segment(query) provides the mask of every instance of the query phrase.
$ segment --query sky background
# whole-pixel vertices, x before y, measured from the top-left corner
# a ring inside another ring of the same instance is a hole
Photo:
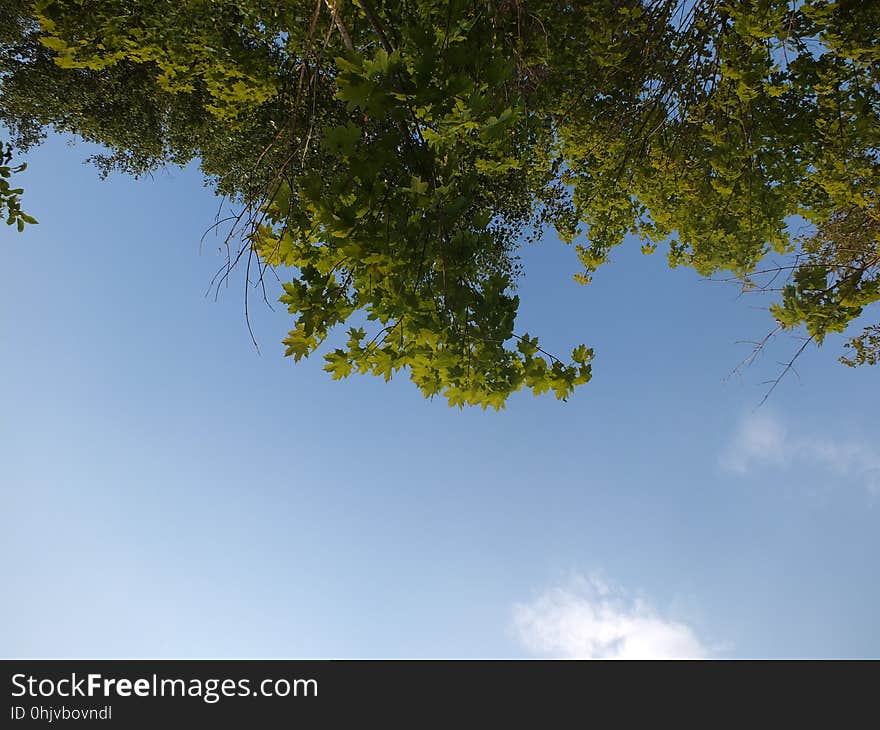
[[[731,377],[734,367],[773,325],[761,299],[740,296],[734,285],[705,281],[690,270],[668,270],[662,251],[646,258],[635,242],[618,250],[588,288],[575,284],[576,252],[552,238],[525,249],[518,331],[539,335],[546,350],[564,353],[580,341],[595,349],[594,379],[565,403],[520,392],[501,413],[450,409],[443,400],[426,401],[402,372],[389,384],[369,375],[332,382],[320,358],[296,364],[282,355],[290,315],[252,300],[254,327],[263,354],[256,353],[245,326],[241,275],[216,300],[204,294],[223,259],[218,238],[200,239],[219,205],[194,166],[138,181],[116,175],[104,182],[83,160],[93,148],[55,137],[26,157],[24,209],[41,221],[20,235],[4,225],[0,231],[0,338],[0,655],[7,657],[512,657],[549,656],[880,657],[880,461],[877,368],[849,369],[837,363],[843,337],[808,351],[763,407],[760,398],[800,342],[783,336],[754,365]]]

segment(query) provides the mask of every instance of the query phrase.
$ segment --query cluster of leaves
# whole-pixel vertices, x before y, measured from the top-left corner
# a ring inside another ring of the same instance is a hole
[[[865,328],[861,334],[851,339],[846,346],[853,351],[852,357],[846,355],[841,357],[841,362],[851,367],[864,364],[875,365],[880,361],[880,325],[873,325]]]
[[[297,321],[286,341],[288,354],[298,359],[316,351],[332,328],[360,311],[379,328],[371,337],[364,328],[349,328],[347,344],[325,355],[327,369],[336,378],[366,371],[387,378],[403,367],[426,396],[443,393],[451,404],[501,408],[509,394],[525,386],[537,394],[550,390],[565,400],[576,386],[589,380],[592,352],[582,345],[574,349],[569,364],[542,352],[535,337],[513,334],[518,298],[511,293],[511,243],[533,217],[549,176],[534,157],[532,125],[523,122],[523,99],[503,92],[515,68],[498,48],[491,27],[457,11],[449,26],[438,32],[438,17],[456,4],[424,3],[396,31],[394,38],[365,53],[349,49],[335,59],[335,88],[345,122],[321,129],[307,171],[285,177],[254,240],[263,261],[296,269],[299,276],[285,285],[282,299]]]
[[[13,156],[11,146],[0,146],[0,217],[5,218],[8,225],[16,225],[18,231],[22,232],[27,224],[36,224],[37,220],[24,212],[21,208],[21,201],[20,197],[23,192],[23,188],[12,188],[9,181],[13,174],[22,172],[26,168],[26,164],[22,163],[14,167],[10,164]]]
[[[283,70],[285,58],[268,39],[260,46],[232,4],[180,3],[42,3],[35,6],[27,0],[0,0],[0,121],[10,133],[14,147],[23,152],[41,142],[49,128],[103,145],[108,151],[90,158],[104,176],[115,170],[138,178],[168,164],[184,165],[196,157],[219,194],[255,200],[266,187],[270,168],[281,163],[281,153],[265,156],[263,167],[255,163],[278,132],[273,126],[290,115],[284,87],[277,81],[290,75]],[[242,65],[248,69],[247,79],[263,78],[259,104],[240,89],[215,96],[217,89],[233,88],[243,74]],[[231,58],[225,64],[211,58],[217,55]],[[106,59],[100,46],[113,50]],[[130,49],[129,56],[119,53],[122,47]],[[155,56],[163,61],[142,60]]]
[[[289,274],[282,298],[296,321],[285,343],[295,360],[316,352],[335,328],[349,325],[347,342],[324,356],[334,378],[357,372],[389,376],[403,368],[427,396],[443,393],[451,404],[501,408],[509,394],[523,387],[564,398],[589,379],[592,351],[579,345],[564,362],[546,353],[530,335],[515,333],[517,247],[549,227],[577,248],[585,284],[629,234],[638,237],[646,254],[666,244],[670,266],[688,265],[704,276],[726,270],[746,282],[769,251],[794,255],[790,281],[772,312],[783,328],[805,327],[813,341],[841,331],[877,299],[880,146],[880,5],[842,0],[590,0],[579,3],[442,0],[292,0],[282,5],[245,0],[129,2],[97,0],[0,0],[9,30],[0,32],[1,117],[21,149],[35,143],[50,125],[108,146],[100,166],[140,174],[158,165],[198,158],[219,192],[241,203],[245,253]],[[856,354],[847,364],[876,362],[878,334],[871,327],[850,343]],[[815,235],[793,240],[787,225],[794,215],[807,220]]]
[[[880,252],[880,210],[876,201],[880,172],[880,7],[875,3],[809,1],[794,5],[785,1],[692,3],[674,19],[666,3],[664,33],[655,32],[645,19],[653,8],[621,9],[628,22],[600,22],[595,32],[610,33],[609,51],[615,62],[599,60],[606,73],[592,98],[582,92],[560,128],[579,219],[589,224],[588,243],[578,248],[585,267],[584,282],[629,232],[642,238],[649,253],[659,241],[669,241],[669,263],[690,265],[705,276],[726,269],[750,285],[750,274],[769,251],[795,254],[789,270],[792,280],[770,311],[785,330],[804,325],[811,339],[820,343],[829,332],[841,332],[878,298],[877,265]],[[858,355],[846,364],[872,363],[872,329],[850,343]],[[631,32],[648,41],[652,61],[632,60],[625,55]],[[816,234],[792,241],[787,223],[798,215],[814,227]],[[632,84],[614,83],[622,72]]]
[[[804,324],[810,337],[821,343],[828,333],[844,332],[852,321],[861,315],[866,306],[880,300],[880,218],[869,209],[853,206],[836,212],[817,226],[816,234],[802,238],[800,255],[792,276],[793,281],[782,288],[782,301],[772,306],[771,311],[782,326],[790,329]],[[855,358],[842,357],[841,361],[848,365],[876,363],[878,344],[875,325],[847,343],[855,352]]]

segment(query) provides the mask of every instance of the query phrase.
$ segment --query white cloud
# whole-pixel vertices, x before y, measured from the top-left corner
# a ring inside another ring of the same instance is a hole
[[[784,464],[790,455],[786,450],[787,432],[778,420],[764,413],[746,418],[741,424],[722,460],[726,467],[738,473],[747,473],[754,465],[771,463],[779,465]]]
[[[756,469],[770,466],[787,469],[796,466],[818,469],[861,483],[872,495],[880,496],[880,450],[873,448],[862,442],[831,437],[791,433],[776,416],[766,412],[749,415],[742,421],[731,442],[722,455],[721,462],[725,468],[743,475]]]
[[[576,578],[567,585],[550,589],[529,603],[515,605],[513,611],[513,628],[521,644],[532,654],[565,658],[648,659],[701,658],[708,653],[689,626],[665,619],[643,600],[632,598],[594,578]]]

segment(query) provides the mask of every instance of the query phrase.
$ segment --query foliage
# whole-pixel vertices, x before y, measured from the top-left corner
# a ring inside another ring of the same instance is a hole
[[[853,357],[841,356],[841,362],[852,367],[865,364],[876,365],[880,360],[880,325],[873,325],[865,328],[861,334],[853,338],[847,343],[847,347],[853,350]]]
[[[877,247],[880,240],[880,218],[875,217],[870,209],[854,206],[831,213],[829,218],[818,225],[815,234],[801,240],[802,255],[793,275],[793,283],[786,285],[782,292],[782,302],[771,307],[773,314],[784,327],[790,328],[804,323],[810,336],[821,342],[828,333],[845,331],[850,322],[861,314],[865,306],[880,299],[880,252]]]
[[[792,256],[791,278],[771,312],[783,328],[805,327],[814,341],[842,330],[880,297],[878,290],[880,101],[880,7],[876,3],[772,0],[589,0],[581,3],[439,0],[297,0],[282,4],[230,0],[130,3],[119,0],[40,0],[33,6],[2,0],[15,29],[0,37],[0,75],[4,104],[0,115],[20,149],[35,143],[48,125],[107,145],[100,167],[137,174],[197,157],[219,192],[237,199],[244,212],[237,222],[248,258],[288,273],[282,299],[294,317],[286,352],[297,360],[317,351],[335,328],[348,326],[348,340],[325,354],[326,368],[336,379],[357,371],[389,377],[402,368],[428,397],[442,392],[451,404],[502,407],[509,394],[523,387],[564,398],[590,378],[591,349],[578,345],[566,363],[544,352],[528,333],[515,333],[517,246],[549,229],[574,245],[584,269],[575,278],[586,284],[628,235],[636,236],[647,254],[663,243],[671,266],[688,265],[704,276],[726,270],[746,283],[768,251]],[[877,331],[871,327],[850,342],[855,354],[846,364],[876,363]],[[788,224],[795,215],[807,221],[815,233],[793,239]]]
[[[26,169],[26,164],[22,163],[14,167],[10,165],[12,158],[12,148],[0,146],[0,217],[5,218],[8,225],[16,225],[18,231],[22,232],[27,224],[36,224],[37,220],[22,211],[20,201],[20,197],[23,192],[23,188],[12,188],[9,181],[12,174],[19,173]]]

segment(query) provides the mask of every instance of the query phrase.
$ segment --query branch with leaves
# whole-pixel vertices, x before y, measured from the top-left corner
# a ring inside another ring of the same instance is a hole
[[[297,0],[269,8],[244,0],[128,2],[91,0],[87,15],[71,0],[12,1],[12,32],[0,37],[1,117],[23,149],[50,125],[108,146],[100,165],[137,174],[197,157],[218,191],[239,206],[220,282],[239,261],[247,268],[245,297],[271,271],[287,282],[282,299],[295,321],[285,346],[297,360],[327,345],[326,367],[336,378],[362,371],[386,377],[405,369],[426,395],[444,394],[451,403],[499,407],[519,388],[567,397],[590,376],[591,351],[579,344],[564,360],[549,356],[527,335],[514,335],[519,247],[551,231],[574,246],[583,268],[574,278],[587,284],[622,242],[635,238],[647,254],[665,245],[669,264],[750,282],[765,268],[767,255],[796,255],[771,313],[785,330],[803,328],[812,342],[843,330],[877,302],[878,188],[880,184],[880,5],[868,3],[649,0],[473,3],[462,0]],[[876,363],[877,332],[870,328],[853,340],[847,364]],[[809,241],[795,238],[788,226],[795,215],[813,227]],[[332,347],[333,330],[347,328],[345,347]]]
[[[16,226],[18,231],[23,232],[26,224],[37,224],[37,220],[24,212],[21,208],[21,196],[24,192],[22,188],[12,188],[10,181],[13,175],[23,172],[26,168],[25,162],[15,166],[11,165],[13,157],[11,145],[4,146],[0,143],[0,217],[5,218],[7,224]]]

